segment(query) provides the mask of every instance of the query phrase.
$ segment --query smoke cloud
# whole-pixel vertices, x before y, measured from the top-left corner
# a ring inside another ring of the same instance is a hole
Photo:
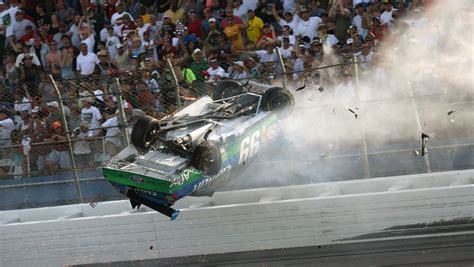
[[[225,189],[246,188],[321,182],[447,170],[474,167],[473,146],[463,146],[472,141],[474,131],[473,34],[474,11],[472,0],[442,1],[424,12],[413,12],[402,22],[398,22],[396,30],[387,41],[375,50],[376,68],[369,74],[359,69],[360,79],[359,84],[355,78],[334,86],[326,87],[321,91],[318,86],[309,85],[303,90],[297,92],[290,88],[295,97],[296,106],[291,116],[282,121],[283,137],[270,151],[260,153],[258,157],[240,177],[231,182]],[[428,153],[423,158],[420,154],[420,136],[422,132],[430,136],[427,146]]]

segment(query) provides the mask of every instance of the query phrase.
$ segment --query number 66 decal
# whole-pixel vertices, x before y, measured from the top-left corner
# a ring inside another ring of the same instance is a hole
[[[240,155],[239,164],[241,164],[250,157],[254,156],[257,152],[259,148],[259,142],[258,140],[260,136],[260,130],[257,130],[250,136],[245,137],[241,142],[240,151]]]

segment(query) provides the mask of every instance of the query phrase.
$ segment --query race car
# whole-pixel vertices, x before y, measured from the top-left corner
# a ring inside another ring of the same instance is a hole
[[[176,201],[188,195],[199,196],[211,196],[215,190],[240,173],[251,161],[260,150],[275,139],[279,131],[279,120],[289,114],[294,106],[294,99],[290,92],[281,88],[252,82],[243,85],[233,79],[219,82],[213,90],[212,97],[206,96],[181,109],[173,115],[160,120],[147,116],[140,117],[134,125],[130,136],[131,144],[108,162],[103,168],[104,177],[122,194],[129,198],[133,209],[145,205],[175,220],[180,211],[172,208]]]

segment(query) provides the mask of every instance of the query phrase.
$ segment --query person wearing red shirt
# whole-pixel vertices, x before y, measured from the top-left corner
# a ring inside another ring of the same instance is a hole
[[[199,18],[195,12],[193,12],[189,14],[189,21],[187,25],[189,35],[190,34],[194,34],[196,37],[201,38],[202,36],[202,30],[201,28],[202,20],[200,19]]]
[[[372,20],[372,26],[369,33],[373,38],[374,40],[374,44],[377,45],[377,43],[384,40],[384,35],[385,29],[384,25],[381,25],[381,22],[379,17],[373,17]]]

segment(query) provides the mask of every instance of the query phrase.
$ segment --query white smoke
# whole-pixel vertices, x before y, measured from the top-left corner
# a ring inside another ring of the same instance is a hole
[[[376,49],[377,68],[369,75],[361,75],[359,87],[355,79],[321,91],[312,87],[297,92],[293,91],[296,101],[296,108],[292,115],[282,123],[286,141],[280,144],[278,151],[272,151],[271,155],[264,154],[234,183],[238,185],[249,183],[249,179],[261,186],[292,184],[300,178],[305,181],[315,182],[365,178],[366,173],[362,172],[363,152],[366,148],[369,153],[393,149],[407,149],[405,158],[384,160],[388,167],[413,169],[413,160],[423,164],[424,158],[413,156],[416,148],[419,153],[420,135],[423,132],[430,135],[430,145],[443,144],[457,138],[472,138],[474,132],[473,41],[473,2],[469,0],[442,1],[425,12],[412,12],[406,19],[407,24],[397,23],[397,29],[382,46]],[[351,162],[345,155],[352,155],[360,153],[360,158]],[[325,160],[331,157],[335,158],[330,165],[325,164]],[[457,165],[454,161],[445,165]],[[378,176],[372,170],[371,177]]]

